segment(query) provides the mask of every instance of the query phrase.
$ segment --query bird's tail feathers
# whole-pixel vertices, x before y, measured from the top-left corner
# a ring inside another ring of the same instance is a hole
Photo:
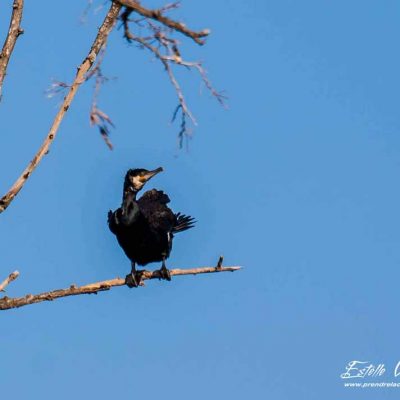
[[[180,213],[176,214],[177,219],[176,224],[173,229],[173,233],[176,233],[184,231],[191,228],[195,226],[196,221],[193,217],[184,215]]]

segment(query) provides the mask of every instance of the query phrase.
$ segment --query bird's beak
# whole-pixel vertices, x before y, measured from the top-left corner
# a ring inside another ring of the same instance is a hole
[[[142,176],[143,182],[143,183],[148,181],[149,180],[157,174],[163,171],[163,169],[164,168],[160,167],[154,170],[150,171],[149,171],[145,174]]]

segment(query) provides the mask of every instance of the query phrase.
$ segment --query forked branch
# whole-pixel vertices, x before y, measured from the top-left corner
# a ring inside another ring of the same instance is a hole
[[[182,112],[181,130],[179,134],[180,140],[187,131],[186,124],[186,116],[195,123],[194,118],[189,110],[178,82],[173,74],[170,64],[179,64],[189,68],[193,67],[198,70],[206,86],[217,100],[222,103],[223,96],[214,90],[206,75],[204,70],[199,62],[191,63],[185,61],[180,58],[177,40],[168,37],[168,32],[177,31],[190,38],[200,45],[204,43],[204,39],[210,32],[206,29],[199,31],[193,31],[180,22],[172,20],[163,14],[167,11],[178,6],[177,2],[159,9],[147,9],[134,0],[113,0],[111,6],[87,56],[79,67],[73,83],[69,85],[59,82],[54,84],[56,92],[60,89],[68,91],[44,141],[26,168],[5,195],[0,198],[0,213],[4,212],[14,199],[48,151],[57,134],[60,125],[73,100],[80,85],[92,76],[96,76],[96,94],[102,82],[99,68],[93,66],[105,44],[110,33],[115,25],[122,7],[126,9],[121,18],[125,26],[125,35],[127,39],[134,40],[154,53],[164,66],[178,95],[179,103],[174,114],[176,117],[178,110]],[[129,38],[127,25],[129,21],[128,16],[132,13],[136,13],[146,22],[152,34],[152,38],[156,39],[157,47],[151,44],[152,39],[133,35]],[[110,148],[112,147],[108,139],[108,125],[112,126],[111,119],[102,111],[98,108],[95,99],[91,109],[91,120],[92,124],[99,126],[101,134]],[[23,0],[14,0],[14,8],[11,37],[15,39],[22,31],[19,27],[22,10]],[[157,23],[160,27],[154,26],[153,22]],[[165,49],[162,54],[160,48]]]
[[[132,0],[117,0],[121,4],[127,8],[139,14],[145,18],[152,19],[173,30],[177,31],[194,40],[197,44],[202,45],[206,42],[202,39],[210,34],[210,29],[205,29],[197,32],[187,28],[185,24],[173,20],[163,15],[163,10],[153,9],[155,10],[148,9],[140,5],[138,1]]]
[[[13,0],[13,9],[11,17],[10,24],[7,36],[0,54],[0,101],[1,97],[3,83],[6,73],[8,64],[16,42],[19,36],[23,33],[23,29],[21,28],[21,24],[24,2],[24,0]]]
[[[23,297],[15,298],[4,297],[0,299],[0,310],[5,310],[24,306],[45,301],[51,301],[63,297],[87,294],[96,294],[100,292],[109,290],[113,287],[126,285],[125,279],[118,278],[94,283],[78,287],[72,284],[69,288],[56,290],[34,295],[29,294]],[[208,273],[225,272],[233,272],[238,270],[242,267],[235,266],[229,267],[222,267],[220,261],[216,267],[205,267],[189,269],[174,269],[170,270],[171,276],[188,275],[195,275]],[[140,278],[143,280],[160,279],[161,275],[159,271],[144,271]]]
[[[147,49],[160,61],[168,75],[169,79],[175,90],[178,98],[178,104],[173,114],[172,121],[173,123],[180,111],[181,115],[181,122],[180,131],[178,135],[179,142],[179,146],[182,147],[184,137],[189,136],[191,132],[187,125],[187,119],[195,126],[197,125],[195,118],[189,108],[180,84],[174,73],[173,66],[179,66],[184,67],[189,70],[194,68],[199,74],[202,81],[211,94],[222,106],[226,107],[225,102],[226,97],[215,89],[211,83],[203,66],[201,61],[186,61],[183,57],[180,48],[180,42],[171,36],[171,32],[175,30],[182,31],[176,28],[176,24],[185,28],[185,34],[197,42],[200,33],[193,32],[180,23],[171,24],[172,20],[167,19],[168,23],[160,18],[166,10],[178,7],[178,3],[173,3],[163,9],[152,11],[152,13],[143,13],[140,6],[135,8],[128,8],[121,14],[121,18],[124,29],[124,36],[128,42],[134,42],[138,43],[139,47]],[[135,11],[146,18],[132,19],[131,17]],[[134,33],[130,28],[129,23],[133,23],[138,33]],[[208,34],[209,30],[202,30],[201,34]],[[201,45],[205,41],[200,41]],[[154,23],[156,20],[159,24]]]

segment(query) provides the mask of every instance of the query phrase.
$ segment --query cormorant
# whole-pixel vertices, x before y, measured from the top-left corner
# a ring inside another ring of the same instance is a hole
[[[132,267],[131,274],[127,275],[126,282],[129,287],[137,287],[141,280],[141,271],[136,271],[136,264],[143,266],[152,262],[162,261],[161,273],[162,279],[171,280],[170,273],[165,264],[165,260],[169,257],[172,247],[172,241],[175,233],[184,231],[194,226],[194,218],[179,213],[175,214],[167,205],[170,201],[169,196],[162,191],[154,189],[145,192],[138,201],[136,198],[137,194],[150,179],[163,170],[161,167],[151,171],[144,169],[131,169],[127,171],[124,182],[122,206],[113,212],[110,210],[108,214],[108,221],[109,229],[116,235],[118,242],[131,262]]]

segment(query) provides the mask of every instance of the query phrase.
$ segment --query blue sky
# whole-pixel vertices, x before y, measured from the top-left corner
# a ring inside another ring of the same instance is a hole
[[[182,48],[189,58],[204,60],[215,87],[228,91],[229,111],[224,111],[206,92],[199,96],[199,82],[194,73],[178,73],[199,123],[187,151],[177,150],[177,127],[168,124],[177,99],[162,69],[147,53],[125,43],[119,30],[111,35],[104,65],[106,75],[117,78],[103,87],[98,105],[110,115],[117,126],[110,136],[115,148],[111,153],[88,121],[92,83],[81,88],[49,153],[9,209],[0,216],[2,278],[18,268],[22,276],[7,289],[7,296],[17,296],[126,275],[130,264],[105,224],[107,211],[119,207],[123,176],[130,167],[165,168],[148,186],[165,190],[172,197],[171,208],[197,217],[197,228],[177,236],[169,267],[213,266],[222,253],[227,265],[244,265],[238,273],[176,278],[171,282],[151,282],[143,289],[118,288],[95,296],[78,296],[1,313],[2,394],[9,399],[86,397],[129,399],[133,397],[179,399],[355,399],[398,398],[399,389],[344,389],[340,375],[351,359],[387,365],[383,381],[398,381],[391,373],[398,360],[398,290],[400,255],[400,217],[399,56],[398,49],[400,3],[393,1],[243,1],[185,2],[175,14],[193,28],[209,27],[213,32],[206,46],[199,48],[182,38]],[[1,105],[0,188],[4,193],[37,150],[57,110],[60,99],[47,99],[44,93],[54,79],[70,82],[88,49],[107,8],[89,16],[86,25],[78,22],[86,2],[72,2],[58,12],[49,0],[37,3],[27,2],[23,22],[25,33],[19,40],[6,78]],[[8,28],[7,13],[1,13],[1,38]],[[142,2],[157,7],[161,2]]]

